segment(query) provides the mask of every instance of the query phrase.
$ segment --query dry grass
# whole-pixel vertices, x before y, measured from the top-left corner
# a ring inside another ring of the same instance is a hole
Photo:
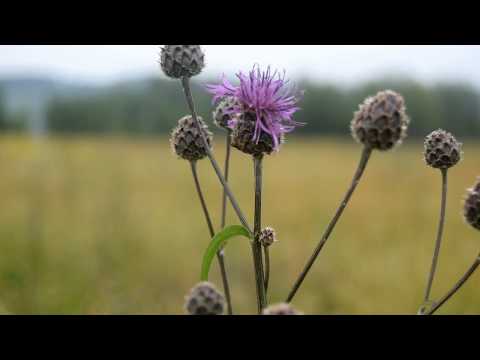
[[[198,280],[201,255],[208,242],[208,232],[201,213],[187,164],[173,157],[166,141],[121,139],[67,139],[41,140],[12,136],[0,138],[0,303],[0,312],[28,314],[143,313],[182,314],[183,296]],[[306,313],[331,314],[415,314],[422,298],[433,249],[439,209],[440,174],[423,165],[421,144],[408,143],[391,153],[375,153],[360,186],[320,259],[297,296],[295,305]],[[271,249],[272,262],[271,301],[283,300],[347,188],[360,154],[360,147],[349,141],[292,138],[280,154],[267,159],[265,165],[264,224],[276,228],[280,242]],[[461,199],[480,171],[476,155],[480,146],[467,143],[465,147],[466,160],[451,172],[445,239],[433,292],[435,296],[443,294],[472,262],[480,248],[480,234],[465,225],[461,215]],[[256,310],[250,249],[243,240],[233,240],[226,251],[236,312],[247,313]],[[235,151],[232,185],[248,218],[252,218],[253,198],[252,164],[248,158]],[[480,313],[480,292],[475,285],[480,279],[478,273],[441,312],[459,314]],[[218,227],[221,191],[208,162],[203,161],[199,168],[207,199]],[[224,161],[220,140],[215,149],[219,160]],[[216,266],[211,280],[220,284]],[[229,223],[238,223],[230,210]]]

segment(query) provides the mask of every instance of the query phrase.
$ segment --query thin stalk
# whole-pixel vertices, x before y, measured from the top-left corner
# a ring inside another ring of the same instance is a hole
[[[224,177],[226,182],[228,183],[229,177],[230,162],[231,154],[231,131],[229,130],[227,131],[226,140],[226,153],[225,160]],[[227,194],[224,188],[223,193],[222,206],[221,225],[222,229],[224,228],[226,224],[227,202]]]
[[[454,295],[458,292],[461,288],[475,272],[480,265],[480,253],[477,258],[473,264],[463,276],[448,293],[437,302],[430,310],[425,313],[427,315],[432,315],[450,299]]]
[[[441,169],[442,179],[442,195],[441,202],[440,219],[438,229],[436,242],[431,268],[428,280],[424,301],[427,304],[430,300],[430,296],[433,283],[436,271],[441,245],[442,239],[445,220],[446,208],[447,188],[448,184],[447,177],[448,169]]]
[[[330,236],[342,214],[361,179],[372,153],[372,149],[369,147],[364,147],[359,164],[351,184],[342,202],[336,212],[335,215],[328,226],[324,234],[312,255],[301,273],[297,279],[287,298],[287,303],[290,303],[293,299],[303,282]]]
[[[259,239],[261,231],[262,194],[262,170],[263,156],[254,156],[254,166],[255,188],[255,201],[254,224],[254,240],[252,244],[252,250],[254,262],[254,267],[256,279],[258,303],[258,309],[260,315],[262,311],[266,306],[266,299],[263,267],[262,250],[262,246]]]
[[[190,81],[188,77],[184,77],[182,80],[182,84],[187,102],[193,119],[199,132],[204,146],[207,152],[207,155],[214,169],[216,174],[224,189],[238,217],[242,224],[249,232],[253,238],[253,233],[244,215],[239,206],[237,201],[224,177],[218,164],[211,150],[204,133],[201,129],[196,112],[190,86]]]
[[[210,215],[206,204],[198,177],[197,167],[195,161],[190,161],[191,168],[196,188],[205,217],[209,230],[212,239],[215,235],[214,229]],[[224,256],[221,250],[217,254],[217,258],[220,268],[224,291],[228,309],[230,316],[232,313],[232,309],[230,293],[229,285],[225,265]]]
[[[264,249],[265,269],[265,280],[264,282],[265,286],[265,290],[266,296],[268,292],[270,273],[270,262],[269,247],[263,247]]]
[[[224,174],[225,180],[228,184],[229,173],[229,169],[231,149],[231,137],[230,130],[228,130],[226,138],[226,150],[225,165]],[[227,198],[225,189],[223,191],[222,207],[221,218],[221,226],[222,230],[225,227],[226,223]],[[224,262],[225,252],[223,248],[218,254],[219,261]],[[233,316],[233,311],[231,301],[227,301],[228,314]],[[230,299],[230,293],[229,288],[228,291],[228,296]],[[221,277],[227,279],[226,274]],[[223,266],[223,271],[226,268]],[[225,283],[224,284],[224,288],[226,288]],[[228,283],[227,284],[228,289]]]

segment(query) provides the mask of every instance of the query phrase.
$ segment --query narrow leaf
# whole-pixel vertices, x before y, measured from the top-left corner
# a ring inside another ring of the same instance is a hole
[[[225,228],[214,236],[207,249],[204,254],[202,263],[201,274],[201,281],[208,281],[209,274],[212,263],[214,258],[219,250],[221,250],[226,244],[228,240],[234,237],[241,236],[250,239],[250,235],[248,231],[245,227],[238,225],[234,225]]]

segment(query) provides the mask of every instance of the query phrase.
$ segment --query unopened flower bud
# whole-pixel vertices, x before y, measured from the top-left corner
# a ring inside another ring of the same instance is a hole
[[[263,315],[303,315],[303,314],[295,309],[290,305],[285,303],[281,303],[281,304],[272,305],[263,310]]]
[[[185,309],[188,314],[193,315],[222,315],[224,311],[224,305],[225,303],[223,295],[218,291],[214,285],[208,282],[203,282],[196,285],[190,292],[186,299]]]
[[[427,163],[430,166],[437,169],[447,169],[456,165],[461,159],[461,143],[458,142],[452,134],[440,129],[433,132],[426,137],[424,145],[425,149],[424,155]]]
[[[205,66],[204,59],[204,53],[199,45],[166,45],[161,49],[160,60],[160,64],[163,71],[167,76],[176,79],[180,79],[184,77],[189,78],[199,74]]]
[[[218,104],[213,113],[213,119],[215,124],[220,128],[230,131],[231,129],[232,122],[237,116],[234,109],[235,106],[239,106],[238,102],[235,98],[231,97],[227,97]]]
[[[355,114],[351,124],[352,136],[359,142],[373,149],[386,151],[401,143],[406,136],[409,122],[409,119],[406,113],[405,103],[402,95],[390,90],[378,92],[376,96],[366,99],[364,103],[360,105],[360,109]]]
[[[271,246],[273,243],[277,241],[276,238],[276,234],[274,229],[269,227],[265,227],[267,228],[262,229],[259,236],[259,240],[262,245],[262,246],[267,247]]]
[[[472,188],[468,190],[467,196],[465,200],[464,211],[465,220],[473,227],[478,230],[480,230],[480,176],[476,183]]]
[[[190,116],[186,116],[179,120],[177,127],[173,130],[170,141],[172,148],[177,155],[183,159],[190,161],[195,161],[203,159],[207,156],[207,150],[205,146],[201,135],[192,117]],[[209,147],[211,147],[213,137],[207,126],[200,117],[197,117],[198,120],[203,133],[207,141]]]

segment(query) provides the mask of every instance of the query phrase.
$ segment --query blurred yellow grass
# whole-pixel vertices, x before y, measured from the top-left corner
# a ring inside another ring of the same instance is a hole
[[[2,136],[0,146],[0,312],[26,314],[182,314],[184,294],[199,280],[201,255],[208,243],[208,233],[196,195],[188,164],[173,157],[166,139],[74,138],[34,139],[16,136]],[[393,152],[374,154],[364,178],[333,235],[293,303],[300,309],[309,314],[415,314],[421,302],[430,264],[439,210],[440,174],[423,164],[421,143],[408,142]],[[292,137],[279,154],[266,159],[264,173],[264,223],[277,229],[279,241],[271,250],[272,263],[270,299],[274,302],[283,301],[350,183],[361,150],[353,141],[321,138],[304,139]],[[477,156],[480,146],[466,141],[464,162],[451,171],[445,237],[433,296],[441,296],[470,265],[480,249],[480,234],[464,224],[461,214],[462,200],[466,190],[480,173]],[[252,313],[256,308],[251,253],[244,241],[232,241],[226,252],[235,310],[239,313]],[[252,219],[253,197],[252,162],[247,156],[233,152],[232,186],[247,216]],[[479,273],[441,312],[460,314],[480,313]],[[221,190],[207,160],[199,164],[200,177],[217,227],[219,222]],[[217,136],[215,149],[218,159],[223,162],[222,138]],[[221,287],[216,265],[210,279]],[[239,223],[230,210],[228,223]]]

